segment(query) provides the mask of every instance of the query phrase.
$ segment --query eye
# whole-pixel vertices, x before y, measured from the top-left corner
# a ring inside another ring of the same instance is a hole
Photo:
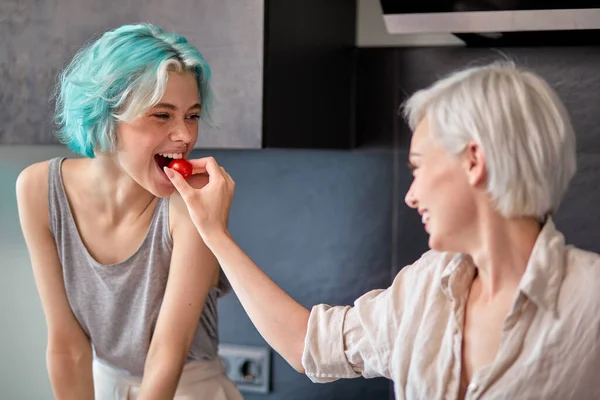
[[[200,115],[198,114],[192,114],[194,115],[190,115],[186,117],[187,119],[196,120],[200,119]]]
[[[157,118],[165,120],[169,118],[169,114],[167,113],[154,113],[156,114],[152,114],[152,116]]]
[[[417,170],[420,168],[418,166],[410,162],[409,161],[407,165],[410,171],[413,178],[417,178],[416,177]]]

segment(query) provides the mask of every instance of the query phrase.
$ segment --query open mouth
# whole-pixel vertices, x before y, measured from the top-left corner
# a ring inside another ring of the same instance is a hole
[[[182,153],[172,154],[168,153],[170,154],[156,154],[154,157],[156,163],[161,171],[164,171],[164,167],[168,166],[170,162],[174,160],[174,159],[178,159],[183,158],[183,154]]]
[[[172,158],[163,156],[159,154],[156,154],[154,157],[156,163],[161,171],[164,171],[164,167],[165,167],[173,160]]]

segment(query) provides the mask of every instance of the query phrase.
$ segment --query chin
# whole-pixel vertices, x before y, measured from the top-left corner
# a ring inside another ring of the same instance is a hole
[[[176,190],[173,185],[161,185],[154,183],[153,185],[152,183],[144,187],[146,190],[156,197],[162,198],[166,198],[171,196]]]
[[[446,247],[444,242],[444,240],[438,236],[430,233],[429,235],[428,244],[429,248],[433,250],[440,251],[440,252],[449,251],[447,244],[446,242]]]
[[[161,188],[160,190],[156,190],[152,191],[153,195],[160,198],[165,198],[169,197],[175,192],[175,188],[173,186],[171,189],[167,189]]]
[[[464,248],[461,245],[461,241],[456,234],[454,235],[436,235],[430,234],[428,242],[429,248],[439,252],[460,253],[464,252]]]
[[[431,235],[429,237],[428,244],[429,248],[433,250],[441,251],[440,248],[439,244],[436,240],[435,241]]]

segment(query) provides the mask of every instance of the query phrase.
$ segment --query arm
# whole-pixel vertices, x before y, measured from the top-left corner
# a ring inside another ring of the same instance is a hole
[[[415,280],[405,278],[406,272],[400,273],[391,288],[367,293],[356,301],[354,307],[331,307],[324,305],[314,306],[311,312],[296,302],[263,273],[232,239],[227,230],[227,217],[234,192],[234,183],[228,173],[211,158],[191,160],[195,174],[209,174],[209,183],[200,190],[190,187],[176,171],[164,170],[185,201],[195,225],[206,243],[217,258],[245,310],[265,340],[298,371],[305,373],[315,381],[329,381],[344,377],[369,376],[389,376],[389,359],[404,308],[403,299],[413,297],[406,293],[420,293],[410,286],[415,284]]]
[[[74,316],[67,299],[62,272],[62,267],[58,256],[55,242],[49,228],[47,191],[48,163],[38,163],[27,168],[18,176],[16,189],[19,217],[22,230],[29,253],[35,281],[44,312],[48,331],[48,341],[46,359],[49,376],[55,398],[60,400],[73,399],[94,399],[92,371],[92,349],[88,338]]]
[[[310,312],[286,293],[261,270],[239,247],[233,240],[227,232],[206,237],[206,243],[217,258],[231,285],[246,312],[264,339],[297,371],[303,373],[302,356]]]
[[[232,239],[227,230],[228,216],[235,184],[229,174],[211,157],[195,160],[187,160],[192,163],[194,176],[204,180],[205,185],[198,189],[191,186],[175,171],[165,168],[165,172],[181,195],[186,205],[193,223],[209,248],[217,258],[239,300],[255,326],[266,341],[297,371],[303,372],[302,355],[310,312],[294,300],[273,282],[238,246]]]
[[[218,268],[216,259],[205,245],[190,219],[181,197],[176,194],[171,197],[170,211],[173,242],[173,250],[168,280],[164,297],[146,361],[139,399],[172,399],[176,391],[179,379],[195,333],[205,301]]]
[[[364,377],[369,378],[382,376],[391,379],[391,362],[397,338],[404,337],[406,343],[412,343],[410,339],[418,327],[424,299],[436,280],[432,272],[440,263],[439,253],[429,251],[413,264],[402,269],[398,274],[389,288],[372,290],[355,300],[353,306],[331,306],[324,304],[314,306],[310,312],[295,301],[262,272],[231,238],[226,232],[206,236],[206,243],[214,253],[245,310],[265,340],[299,372],[304,373],[314,382],[329,382],[342,378]]]

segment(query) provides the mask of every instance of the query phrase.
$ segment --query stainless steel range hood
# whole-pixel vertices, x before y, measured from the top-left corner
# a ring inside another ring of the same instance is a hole
[[[600,29],[600,1],[572,0],[555,1],[551,0],[453,0],[444,1],[424,0],[417,1],[404,0],[380,0],[382,7],[386,28],[390,34],[439,33],[494,33],[540,31],[563,31],[596,30]]]

